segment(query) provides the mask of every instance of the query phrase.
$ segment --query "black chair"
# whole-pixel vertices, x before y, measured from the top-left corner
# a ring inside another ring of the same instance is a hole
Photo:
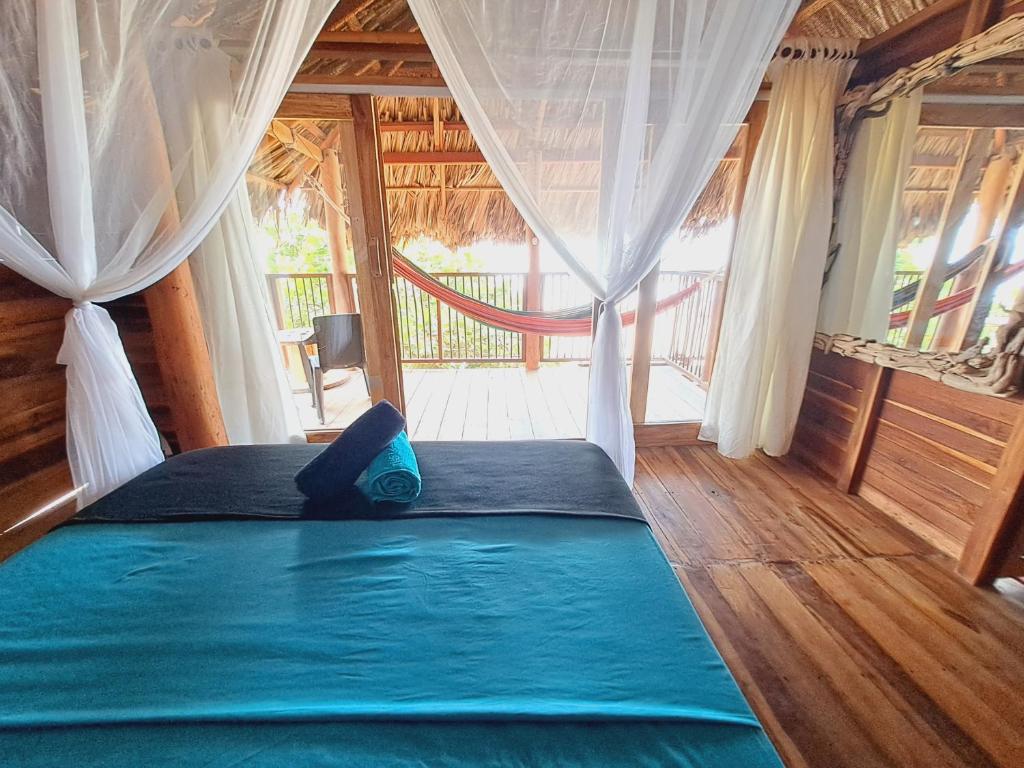
[[[323,375],[325,371],[357,368],[361,369],[369,392],[369,383],[367,373],[360,314],[337,314],[312,318],[313,333],[305,342],[316,344],[317,352],[314,356],[307,353],[305,344],[301,345],[304,370],[320,423],[325,424]]]

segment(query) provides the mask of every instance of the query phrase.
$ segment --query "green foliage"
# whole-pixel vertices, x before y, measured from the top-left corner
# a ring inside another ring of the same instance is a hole
[[[441,272],[466,272],[483,271],[483,260],[474,253],[471,247],[461,248],[454,251],[433,240],[423,237],[407,242],[401,246],[401,251],[406,258],[419,266],[423,270],[434,273]]]
[[[270,273],[302,273],[329,272],[331,265],[326,233],[317,222],[310,220],[304,210],[289,209],[284,211],[277,211],[265,217],[261,223],[262,247],[266,271]]]
[[[438,302],[403,279],[398,278],[395,285],[403,359],[409,360],[437,358],[439,340],[443,347],[441,353],[445,359],[460,358],[473,360],[518,359],[522,354],[522,335],[491,328],[465,317],[445,305],[440,306],[441,335],[438,339]],[[317,222],[310,220],[304,210],[291,209],[270,214],[261,222],[260,243],[267,273],[329,273],[331,266],[326,233]],[[329,313],[325,278],[281,278],[274,283],[286,328],[309,327],[313,316]],[[483,271],[483,260],[469,248],[452,251],[431,240],[421,238],[403,245],[403,255],[430,273]],[[493,305],[521,309],[524,287],[520,276],[467,277],[457,276],[442,279],[451,287]]]

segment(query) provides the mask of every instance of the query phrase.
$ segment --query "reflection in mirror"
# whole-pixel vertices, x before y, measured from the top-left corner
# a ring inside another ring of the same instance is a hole
[[[903,98],[890,103],[884,116],[865,120],[859,125],[837,224],[838,255],[823,294],[820,330],[879,339],[914,349],[961,351],[980,343],[990,348],[997,329],[1005,323],[1024,283],[1024,238],[1017,242],[1024,216],[1024,53],[975,65],[926,87],[920,96],[920,115],[912,136],[908,158],[880,140]],[[864,294],[861,304],[865,317],[857,318],[855,311],[836,311],[838,294],[858,296],[848,288],[853,259],[862,265],[865,259],[877,261],[874,280],[889,280],[888,299]],[[894,198],[879,192],[879,186],[895,172],[903,177]],[[876,211],[868,216],[872,204],[878,204],[893,203],[891,219]],[[879,227],[892,226],[891,237],[881,237]],[[879,249],[869,256],[864,253],[864,243]],[[862,227],[859,233],[850,232],[852,226]]]

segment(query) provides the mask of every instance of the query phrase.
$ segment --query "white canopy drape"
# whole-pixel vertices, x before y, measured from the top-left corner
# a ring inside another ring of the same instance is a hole
[[[771,56],[799,2],[795,0],[642,0],[597,0],[579,3],[553,3],[541,0],[494,3],[484,0],[410,0],[410,5],[454,97],[486,159],[526,221],[603,303],[592,352],[587,437],[605,449],[628,482],[632,480],[635,459],[619,313],[616,306],[657,262],[663,242],[678,227],[730,145],[756,93]]]
[[[837,241],[840,249],[823,289],[817,329],[828,334],[845,333],[866,338],[884,339],[888,331],[898,235],[903,208],[903,193],[908,176],[921,108],[922,89],[916,89],[912,94],[891,101],[885,116],[863,120],[857,131],[838,211]]]
[[[4,264],[51,291],[74,301],[58,360],[67,366],[68,453],[75,484],[85,485],[84,500],[93,499],[161,460],[160,443],[108,313],[96,304],[139,291],[169,273],[199,245],[235,191],[262,134],[334,0],[223,0],[211,5],[184,0],[8,0],[0,30],[0,47],[4,60],[0,73],[0,251]],[[188,54],[219,45],[233,61],[233,102],[224,115],[236,140],[213,157],[206,186],[184,205],[175,195],[191,153],[187,145],[172,153],[168,147],[178,109],[203,77]]]
[[[718,450],[728,457],[743,458],[759,447],[772,456],[788,452],[805,388],[828,245],[832,212],[835,104],[852,71],[855,42],[800,39],[786,40],[768,74],[772,84],[767,119],[755,155],[737,228],[720,340],[699,437],[718,443]]]
[[[257,228],[252,213],[245,179],[239,182],[219,218],[189,260],[224,423],[230,444],[306,442],[284,368],[279,364],[280,355],[256,244]],[[211,171],[221,154],[238,140],[230,114],[234,98],[231,75],[232,58],[215,45],[184,53],[197,75],[182,98],[173,128],[167,125],[166,136],[170,153],[186,167],[176,193],[179,206],[189,207],[209,184]]]

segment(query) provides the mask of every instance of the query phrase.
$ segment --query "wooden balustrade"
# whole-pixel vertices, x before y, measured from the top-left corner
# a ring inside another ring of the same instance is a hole
[[[498,329],[467,317],[399,276],[393,284],[402,361],[414,363],[526,363],[529,349],[525,335]],[[715,302],[722,288],[722,276],[665,270],[658,278],[658,295],[666,296],[699,282],[703,287],[676,307],[656,317],[651,357],[670,363],[704,387],[709,377],[709,345],[715,332],[714,316]],[[592,300],[588,289],[569,273],[539,273],[535,298],[529,298],[530,280],[527,272],[440,272],[431,276],[461,293],[505,309],[521,310],[532,306],[551,311],[582,305]],[[337,278],[330,273],[283,273],[265,275],[278,329],[311,327],[313,317],[337,311],[336,285],[349,285],[357,312],[359,303],[354,274],[348,273]],[[536,354],[542,362],[587,361],[590,354],[590,336],[582,337],[538,337]],[[636,294],[622,301],[622,311],[636,309]],[[633,328],[627,326],[625,336],[626,349],[632,349]]]

